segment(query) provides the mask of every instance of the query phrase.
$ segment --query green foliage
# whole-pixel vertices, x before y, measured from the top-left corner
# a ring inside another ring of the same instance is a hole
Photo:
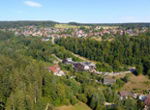
[[[4,22],[0,22],[0,28],[11,28],[16,27],[14,28],[18,27],[29,26],[52,26],[59,23],[52,21],[4,21],[6,22],[2,21]]]
[[[141,65],[137,65],[136,68],[137,75],[139,75],[143,73],[143,66]]]
[[[62,38],[57,40],[56,43],[75,53],[85,57],[89,59],[94,60],[99,62],[103,62],[97,64],[98,70],[103,71],[121,71],[126,70],[126,66],[128,65],[133,66],[137,65],[139,73],[148,74],[148,72],[150,65],[150,49],[149,51],[150,45],[150,37],[148,36],[144,36],[140,35],[142,36],[131,36],[133,37],[125,36],[119,37],[116,36],[113,41],[107,41],[101,40],[103,41],[98,41],[90,39],[74,38]]]
[[[0,30],[0,40],[8,40],[10,38],[14,37],[14,34],[9,32],[8,33],[2,32]]]
[[[13,110],[11,109],[20,110],[40,110],[45,109],[45,108],[48,103],[57,106],[55,105],[72,104],[76,104],[78,101],[75,94],[77,94],[80,87],[78,86],[77,82],[70,80],[70,84],[66,83],[68,82],[66,78],[59,78],[48,73],[47,66],[52,64],[51,63],[55,60],[52,56],[55,46],[49,43],[44,43],[38,38],[33,38],[27,37],[29,38],[19,37],[12,37],[6,34],[6,38],[4,40],[3,36],[5,33],[0,34],[0,40],[1,38],[0,47],[1,51],[0,56],[0,79],[1,77],[0,84],[0,104],[1,102],[0,108],[5,108],[8,110]],[[64,69],[71,68],[69,67],[64,67]],[[50,106],[49,109],[51,108]]]
[[[85,94],[78,94],[77,98],[81,101],[85,103],[87,103],[87,96],[86,98]]]
[[[130,80],[130,75],[128,74],[126,75],[125,76],[125,77],[121,79],[126,83]]]
[[[132,99],[127,99],[126,101],[125,99],[124,105],[126,110],[138,110],[137,105],[137,104],[136,100]]]
[[[59,77],[55,76],[47,71],[47,67],[53,64],[54,60],[58,60],[54,57],[54,53],[58,57],[63,59],[68,57],[72,57],[76,62],[81,60],[75,57],[68,51],[64,48],[56,45],[54,45],[49,42],[43,42],[38,38],[26,37],[18,36],[20,37],[15,36],[10,33],[6,33],[0,32],[0,81],[0,109],[3,110],[43,110],[48,107],[48,110],[52,110],[55,106],[66,105],[72,104],[73,105],[81,101],[87,104],[94,110],[105,110],[104,102],[108,102],[118,104],[118,109],[136,110],[137,105],[135,100],[127,100],[123,102],[119,102],[118,94],[116,93],[116,89],[122,87],[124,83],[129,80],[127,76],[123,79],[117,80],[116,85],[119,87],[106,87],[96,81],[102,81],[102,76],[94,74],[87,72],[75,72],[71,65],[66,65],[59,63],[61,69],[68,72],[67,76]],[[125,64],[134,64],[135,62],[140,65],[143,64],[143,72],[146,74],[150,74],[150,62],[149,57],[140,56],[144,52],[139,53],[139,59],[133,54],[132,49],[128,47],[126,51],[123,50],[124,45],[128,46],[128,43],[124,42],[123,45],[118,47],[118,45],[122,45],[118,39],[116,43],[112,42],[114,46],[114,48],[111,43],[106,42],[98,43],[94,41],[87,40],[79,40],[80,42],[79,44],[78,39],[74,39],[77,45],[70,41],[71,39],[65,42],[70,42],[69,41],[73,44],[69,44],[72,50],[82,55],[98,61],[103,61],[104,63],[97,63],[98,70],[103,71],[107,70],[111,71],[115,69],[119,66],[118,70],[121,69],[120,65],[123,66],[125,60]],[[145,54],[148,55],[149,51],[147,52],[148,38],[146,47],[141,41],[137,40],[143,46],[140,48],[144,49]],[[126,58],[126,57],[131,54],[135,57],[130,57]],[[102,49],[102,52],[97,50]],[[91,49],[89,52],[86,50]],[[143,39],[145,44],[146,41]],[[125,37],[124,39],[128,41]],[[68,44],[64,44],[67,46]],[[113,48],[109,48],[112,46]],[[138,53],[138,51],[134,50]]]
[[[103,63],[97,63],[96,65],[96,69],[99,71],[105,72],[106,71],[111,72],[113,69],[112,68],[109,64]]]
[[[122,80],[120,79],[118,79],[117,78],[115,87],[116,89],[119,88],[123,87],[124,83],[125,85],[126,78]]]

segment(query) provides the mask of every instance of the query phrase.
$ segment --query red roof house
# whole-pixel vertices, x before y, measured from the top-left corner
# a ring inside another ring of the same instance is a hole
[[[51,71],[54,75],[61,76],[65,75],[66,74],[62,71],[61,70],[61,69],[57,63],[56,65],[50,66],[48,69],[50,73]]]
[[[55,73],[60,71],[60,69],[59,65],[55,64],[57,65],[50,66],[48,69],[49,71]]]

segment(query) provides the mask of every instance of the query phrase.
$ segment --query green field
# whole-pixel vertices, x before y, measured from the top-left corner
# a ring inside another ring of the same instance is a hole
[[[67,28],[77,29],[81,27],[82,26],[78,26],[66,24],[55,24],[56,25],[53,27],[58,28],[64,29]],[[84,26],[85,28],[89,28],[89,26]]]

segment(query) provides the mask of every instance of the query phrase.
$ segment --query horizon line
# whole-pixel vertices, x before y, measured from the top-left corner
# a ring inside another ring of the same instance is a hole
[[[83,22],[85,23],[81,22],[72,21],[66,22],[61,22],[53,20],[0,20],[0,22],[54,22],[62,24],[76,23],[79,24],[134,24],[138,23],[139,24],[146,23],[150,23],[150,22],[129,22],[131,21],[127,22],[104,22],[106,23],[100,22],[102,23],[98,22],[96,22],[90,23],[92,22],[87,23],[89,22]]]

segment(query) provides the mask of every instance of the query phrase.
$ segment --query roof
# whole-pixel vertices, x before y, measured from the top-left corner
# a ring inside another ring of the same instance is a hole
[[[96,65],[90,62],[80,62],[82,65],[87,66],[94,66]]]
[[[124,97],[128,96],[132,96],[133,94],[131,92],[125,91],[121,91],[120,94],[120,96]]]
[[[65,59],[61,62],[68,64],[74,64],[76,62],[72,61],[72,58],[67,58]]]
[[[54,72],[54,73],[59,71],[60,69],[59,65],[57,63],[56,65],[50,66],[48,69],[53,72]]]
[[[145,105],[150,106],[150,93],[145,100],[145,102],[144,100]]]
[[[117,81],[115,79],[109,78],[104,78],[103,84],[104,83],[106,85],[111,85],[115,83]]]

